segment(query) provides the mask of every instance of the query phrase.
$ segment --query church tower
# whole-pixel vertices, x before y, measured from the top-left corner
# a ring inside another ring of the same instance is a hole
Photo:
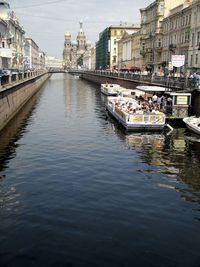
[[[86,37],[83,31],[83,23],[84,22],[80,21],[80,29],[77,36],[77,53],[79,57],[85,52],[86,48]]]
[[[63,56],[64,68],[67,69],[71,68],[71,50],[72,46],[71,41],[71,34],[69,33],[65,33],[65,40],[64,47]]]

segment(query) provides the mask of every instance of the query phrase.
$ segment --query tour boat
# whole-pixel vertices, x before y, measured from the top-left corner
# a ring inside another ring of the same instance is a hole
[[[192,116],[191,117],[187,117],[183,119],[183,120],[186,125],[188,129],[195,133],[200,134],[200,117]]]
[[[104,95],[109,96],[117,96],[118,93],[120,88],[121,88],[121,86],[117,84],[101,84],[101,91]]]
[[[134,109],[134,113],[132,107],[132,111],[131,111],[125,108],[128,106],[137,107],[139,102],[135,99],[130,97],[122,97],[118,96],[120,97],[108,97],[106,107],[109,113],[115,118],[117,122],[121,125],[127,130],[160,130],[167,126],[166,121],[166,117],[164,113],[159,111],[144,111],[138,108]]]

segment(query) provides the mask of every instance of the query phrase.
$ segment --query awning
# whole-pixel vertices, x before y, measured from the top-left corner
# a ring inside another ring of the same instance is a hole
[[[139,67],[133,66],[130,68],[130,71],[141,71],[141,69]]]

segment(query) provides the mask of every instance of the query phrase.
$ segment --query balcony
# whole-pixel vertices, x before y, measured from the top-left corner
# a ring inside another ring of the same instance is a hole
[[[156,47],[155,45],[155,50],[158,52],[162,52],[162,46],[157,45]]]
[[[170,44],[169,46],[169,50],[173,52],[174,52],[175,48],[176,50],[176,45],[174,44]]]
[[[146,52],[143,48],[141,51],[140,49],[140,53],[143,57],[146,53]]]
[[[153,52],[152,48],[147,48],[146,51],[146,53],[152,53]]]

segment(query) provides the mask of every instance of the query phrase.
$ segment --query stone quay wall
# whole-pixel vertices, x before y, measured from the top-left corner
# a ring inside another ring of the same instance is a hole
[[[200,116],[200,89],[194,89],[194,87],[191,82],[192,81],[187,81],[187,85],[191,85],[189,86],[184,86],[186,82],[182,83],[178,82],[175,85],[173,79],[166,86],[166,82],[159,80],[160,81],[153,80],[153,81],[146,77],[146,80],[141,78],[135,81],[135,77],[130,77],[130,75],[124,74],[117,75],[115,74],[113,78],[112,76],[113,74],[109,72],[105,72],[95,71],[91,72],[87,71],[83,72],[76,73],[80,75],[81,79],[82,78],[85,80],[98,84],[98,85],[106,83],[113,83],[118,84],[128,89],[134,89],[139,85],[144,85],[159,86],[163,87],[168,88],[175,92],[187,92],[191,93],[192,98],[191,109],[191,114],[193,115]],[[77,74],[72,72],[71,72],[71,74]]]
[[[85,80],[95,83],[99,85],[107,83],[119,84],[121,86],[130,89],[134,89],[140,84],[141,84],[140,82],[136,81],[125,80],[124,78],[114,77],[104,75],[96,74],[97,73],[82,72],[81,74],[81,78],[83,78]]]
[[[7,86],[3,88],[1,86],[0,91],[0,130],[2,130],[6,125],[16,114],[24,105],[41,87],[48,79],[48,78],[52,75],[47,73],[43,73],[38,75],[33,75],[33,76],[29,78],[15,83],[7,84]]]

